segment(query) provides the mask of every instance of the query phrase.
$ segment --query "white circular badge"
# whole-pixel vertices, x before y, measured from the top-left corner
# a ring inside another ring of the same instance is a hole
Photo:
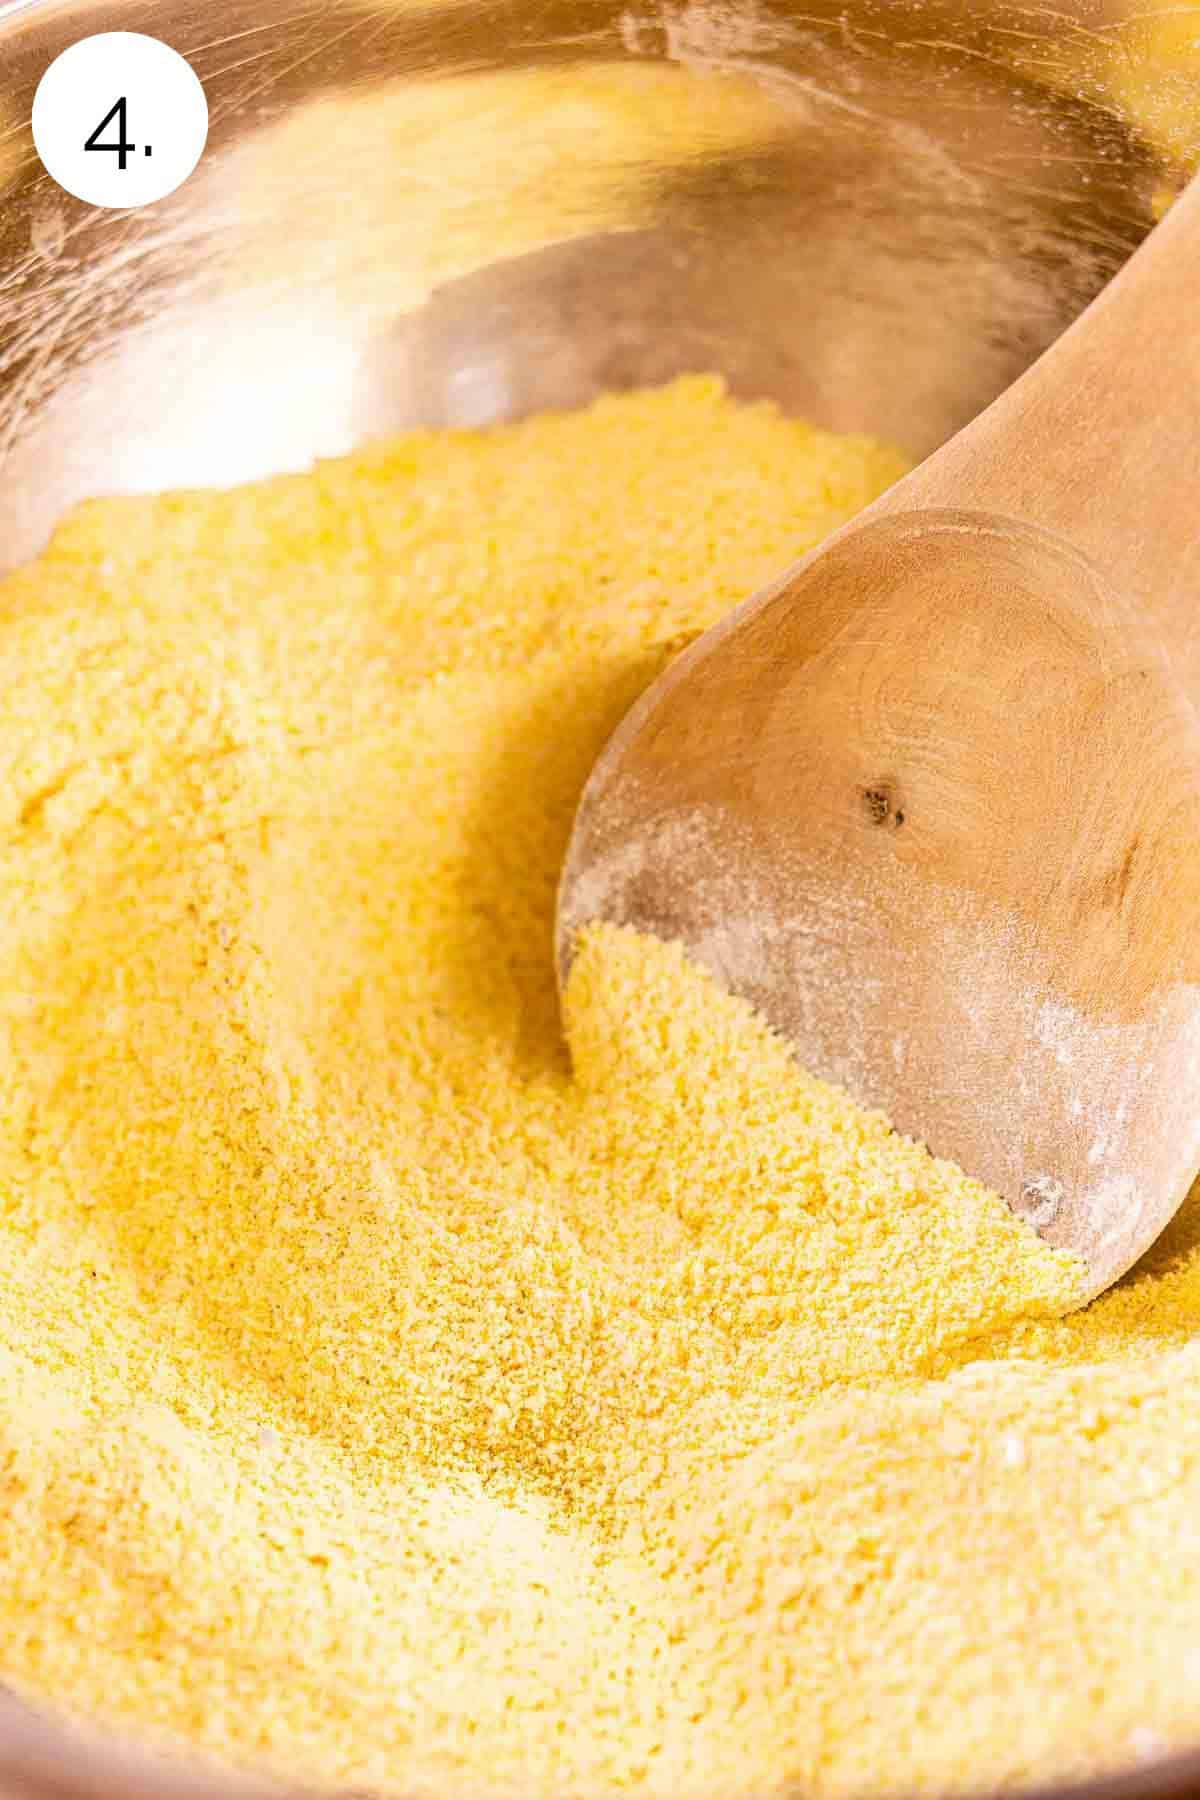
[[[89,204],[110,208],[140,207],[169,196],[192,173],[206,145],[209,112],[203,86],[187,61],[164,42],[137,32],[108,32],[84,38],[61,53],[41,76],[32,107],[32,131],[37,151],[47,171],[62,188]]]

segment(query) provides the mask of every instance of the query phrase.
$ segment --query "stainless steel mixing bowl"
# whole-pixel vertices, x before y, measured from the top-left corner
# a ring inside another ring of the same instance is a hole
[[[1153,69],[1158,22],[1176,47],[1200,40],[1200,6],[1141,7],[1131,24],[1118,0],[1011,5],[972,0],[19,0],[0,3],[0,569],[31,556],[64,506],[92,493],[231,481],[292,467],[407,423],[474,424],[694,370],[722,370],[736,394],[769,397],[830,427],[876,431],[920,456],[965,422],[1052,340],[1134,248],[1189,162],[1189,79],[1169,64]],[[53,54],[82,34],[112,28],[152,30],[190,57],[208,90],[213,128],[201,168],[173,198],[138,213],[96,213],[66,197],[38,167],[27,125],[34,86]],[[0,1795],[223,1795],[230,1781],[146,1763],[97,1738],[84,1742],[14,1701],[0,1701]],[[1200,1795],[1200,1754],[1162,1761],[1085,1789],[1092,1797]]]

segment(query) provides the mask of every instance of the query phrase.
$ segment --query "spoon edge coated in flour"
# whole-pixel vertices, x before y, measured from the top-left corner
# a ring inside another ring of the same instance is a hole
[[[557,951],[564,980],[578,931],[600,919],[676,941],[788,1038],[799,1060],[994,1188],[1049,1242],[1083,1258],[1082,1300],[1101,1292],[1137,1260],[1182,1203],[1200,1162],[1200,330],[1200,183],[1194,183],[1110,286],[1038,362],[973,423],[811,555],[706,632],[638,700],[596,763],[580,804],[560,886]]]

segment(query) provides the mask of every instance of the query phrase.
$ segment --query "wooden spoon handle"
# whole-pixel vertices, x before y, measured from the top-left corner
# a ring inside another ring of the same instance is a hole
[[[1200,180],[1198,176],[1122,271],[1063,336],[997,402],[878,503],[886,513],[943,502],[951,491],[957,504],[1006,514],[1053,530],[1091,557],[1116,588],[1142,609],[1157,631],[1188,696],[1200,706]]]

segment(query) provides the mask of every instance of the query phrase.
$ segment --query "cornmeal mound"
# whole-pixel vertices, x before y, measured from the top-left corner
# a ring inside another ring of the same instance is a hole
[[[1200,1731],[1200,1209],[1186,1211],[1137,1276],[1079,1315],[1077,1264],[1042,1244],[994,1195],[797,1068],[771,1031],[670,947],[605,927],[584,938],[561,1020],[551,950],[555,881],[581,784],[610,729],[679,645],[883,489],[903,468],[895,453],[730,402],[710,378],[485,433],[412,435],[310,473],[241,489],[89,504],[64,522],[44,557],[0,586],[0,1672],[22,1694],[151,1740],[330,1783],[434,1795],[667,1795],[935,1793],[1116,1763]]]

